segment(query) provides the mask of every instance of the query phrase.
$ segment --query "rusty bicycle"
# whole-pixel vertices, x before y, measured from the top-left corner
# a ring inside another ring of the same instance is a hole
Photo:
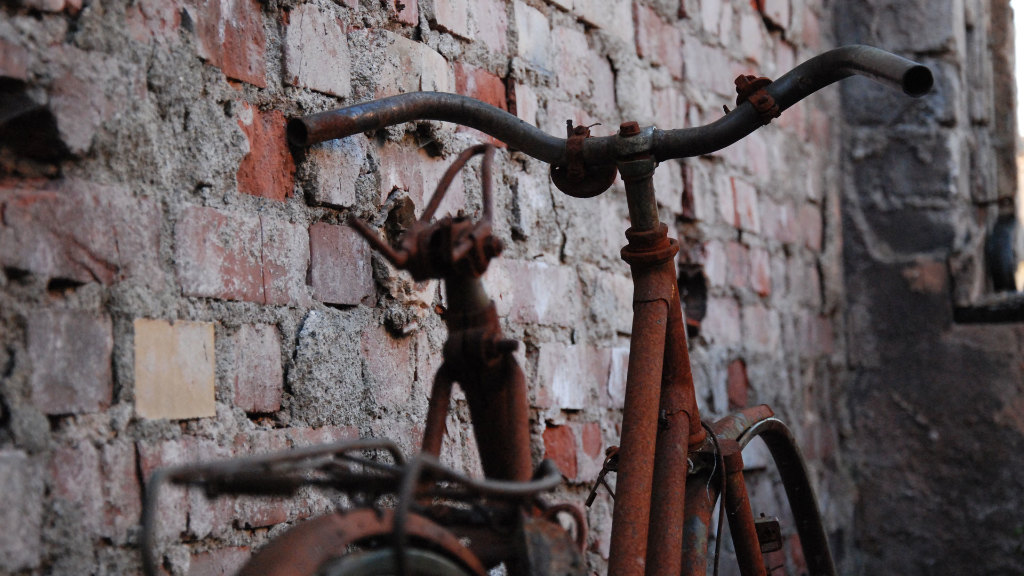
[[[149,574],[157,573],[153,545],[154,502],[161,485],[170,482],[204,487],[208,494],[290,494],[309,485],[346,494],[347,507],[293,527],[258,552],[239,574],[361,576],[375,573],[482,576],[499,565],[515,576],[585,575],[586,518],[577,504],[549,502],[544,494],[561,483],[561,474],[549,460],[534,467],[530,453],[529,415],[524,375],[513,355],[518,343],[503,336],[494,304],[485,294],[481,278],[504,247],[491,228],[491,146],[478,144],[462,153],[445,175],[419,219],[407,229],[395,248],[360,220],[351,223],[389,262],[418,279],[442,279],[446,290],[448,338],[430,396],[421,454],[408,459],[390,441],[366,439],[218,463],[158,470],[148,483],[144,525],[144,565]],[[778,468],[809,570],[814,575],[836,574],[831,552],[802,456],[788,428],[765,405],[748,408],[711,423],[703,422],[698,411],[674,261],[678,246],[659,219],[652,176],[660,161],[712,153],[741,139],[808,95],[851,74],[863,75],[917,97],[930,91],[933,80],[929,68],[876,48],[849,45],[812,58],[775,81],[749,75],[737,78],[737,106],[718,121],[702,127],[665,130],[626,121],[614,136],[595,137],[569,120],[566,139],[551,136],[506,112],[464,96],[439,93],[409,93],[290,120],[288,138],[299,148],[414,120],[441,120],[471,127],[551,166],[551,179],[564,194],[589,199],[608,189],[618,173],[624,181],[630,222],[621,256],[632,268],[633,316],[620,446],[609,453],[601,474],[616,473],[608,570],[612,576],[670,576],[706,574],[714,511],[719,502],[728,521],[741,575],[772,574],[779,567],[765,559],[782,545],[777,519],[753,516],[744,481],[742,449],[756,436],[764,440]],[[447,468],[438,461],[454,384],[465,392],[484,474],[481,480]],[[482,155],[482,215],[477,222],[467,217],[432,218],[455,174],[475,155]]]

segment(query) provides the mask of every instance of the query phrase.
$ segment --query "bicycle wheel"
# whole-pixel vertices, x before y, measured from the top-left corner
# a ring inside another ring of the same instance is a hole
[[[386,547],[377,549],[354,552],[341,557],[327,564],[318,571],[317,576],[398,576],[397,561],[394,548]],[[408,548],[405,553],[409,576],[471,576],[471,573],[456,561],[442,554],[430,550],[418,548]]]

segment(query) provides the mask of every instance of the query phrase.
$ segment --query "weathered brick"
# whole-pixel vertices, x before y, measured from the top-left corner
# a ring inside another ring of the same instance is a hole
[[[634,4],[634,16],[636,24],[636,49],[639,56],[648,60],[653,64],[665,67],[674,78],[679,79],[683,78],[683,43],[680,31],[670,23],[663,20],[653,8],[639,4]]]
[[[275,412],[280,409],[283,386],[283,372],[281,360],[281,343],[280,336],[275,326],[263,324],[243,324],[232,339],[235,354],[234,371],[234,405],[250,413],[264,413]]]
[[[351,440],[359,438],[359,429],[354,427],[330,426],[326,426],[318,428],[289,428],[285,430],[288,438],[291,442],[293,447],[299,447],[310,446],[334,443],[344,440]]]
[[[262,238],[260,217],[251,215],[223,213],[214,208],[202,207],[187,207],[178,220],[175,230],[175,239],[178,282],[185,295],[262,302],[266,301],[262,265]]]
[[[922,258],[902,270],[902,275],[907,282],[908,287],[911,291],[926,294],[942,294],[947,288],[950,276],[949,266],[945,261],[924,259]]]
[[[414,91],[429,91],[452,92],[455,88],[450,65],[444,57],[425,44],[411,40],[400,35],[385,30],[362,30],[349,33],[350,46],[364,46],[373,55],[377,73],[373,78],[376,98]]]
[[[569,425],[548,425],[542,433],[545,451],[545,458],[552,460],[558,467],[564,477],[570,481],[576,479],[578,471],[576,437]]]
[[[177,321],[173,324],[164,320],[139,318],[134,321],[135,391],[135,411],[140,417],[150,419],[182,419],[210,417],[215,415],[214,382],[215,378],[214,325],[208,322]]]
[[[312,188],[312,199],[315,203],[336,208],[348,208],[356,203],[356,182],[364,169],[368,146],[365,136],[358,135],[351,137],[330,141],[310,147],[306,157],[306,165],[310,167],[315,177],[315,181]]]
[[[799,207],[797,215],[797,223],[801,232],[801,236],[805,247],[816,252],[820,252],[822,247],[823,237],[823,227],[821,211],[818,207],[810,204],[804,204]]]
[[[260,218],[262,242],[262,273],[265,290],[265,303],[283,305],[289,304],[308,305],[311,301],[306,282],[310,256],[308,230],[301,224],[268,218]]]
[[[418,0],[396,0],[392,9],[391,9],[393,17],[399,22],[406,25],[415,26],[419,24],[419,5]],[[348,0],[351,9],[356,9],[358,5],[358,0]]]
[[[611,408],[622,408],[624,404],[628,367],[629,348],[625,347],[618,347],[610,349],[609,376],[607,390],[610,402]]]
[[[705,258],[704,271],[709,283],[713,287],[721,287],[726,286],[728,270],[728,259],[725,242],[717,241],[709,241],[705,246]]]
[[[230,547],[192,555],[188,576],[228,576],[237,572],[251,556],[251,551],[248,546]]]
[[[535,66],[546,69],[550,67],[549,54],[550,33],[549,22],[542,12],[528,5],[520,0],[516,0],[513,6],[513,11],[517,41],[516,48],[518,56]]]
[[[102,477],[104,514],[102,534],[116,543],[126,543],[132,528],[139,523],[142,510],[141,489],[138,474],[136,451],[134,444],[127,442],[116,442],[103,446],[100,456],[100,466]]]
[[[5,77],[23,81],[28,79],[28,51],[22,46],[3,38],[0,38],[0,77]]]
[[[258,0],[188,0],[186,7],[193,23],[199,56],[212,65],[221,69],[227,77],[266,88],[266,41],[261,6]]]
[[[242,160],[237,171],[238,189],[244,193],[276,200],[283,200],[291,196],[293,192],[296,167],[288,149],[285,131],[286,122],[283,114],[276,110],[261,111],[253,108],[243,101],[237,121],[249,143],[249,152]]]
[[[739,307],[735,300],[728,298],[721,298],[711,297],[708,302],[707,315],[702,323],[702,334],[713,344],[724,346],[731,346],[740,342],[742,333]]]
[[[313,297],[325,303],[347,305],[358,305],[374,294],[374,284],[371,265],[369,244],[350,227],[323,223],[315,223],[309,228],[310,251],[309,281],[313,291]]]
[[[351,62],[346,35],[341,22],[334,14],[313,4],[302,4],[290,11],[284,40],[285,64],[285,81],[290,85],[302,87],[341,97],[348,97],[351,92]]]
[[[158,495],[156,502],[156,541],[167,541],[178,538],[187,528],[189,503],[187,491],[183,486],[164,485]],[[167,440],[163,441],[137,441],[137,446],[139,461],[139,467],[146,486],[150,481],[152,475],[157,469],[192,462],[191,457],[183,440]]]
[[[749,382],[747,374],[746,364],[743,359],[735,359],[727,366],[727,383],[726,387],[728,398],[729,409],[734,410],[744,408],[748,405],[749,387]]]
[[[493,52],[504,55],[508,52],[508,19],[505,2],[498,0],[476,0],[472,4],[472,14],[477,39],[482,42]]]
[[[514,112],[518,118],[532,125],[536,125],[537,121],[537,114],[539,107],[537,95],[533,89],[529,86],[520,82],[516,82],[514,86],[515,109]]]
[[[587,23],[602,29],[631,46],[634,39],[634,28],[632,16],[632,2],[628,0],[574,0],[573,10]]]
[[[587,54],[592,89],[590,100],[597,111],[614,116],[617,114],[616,89],[616,82],[615,73],[608,58],[600,54],[595,50],[589,50]]]
[[[743,55],[749,60],[755,63],[761,63],[765,58],[766,48],[769,44],[767,40],[765,27],[760,13],[754,10],[740,10],[740,43]]]
[[[772,274],[771,269],[770,256],[767,250],[759,247],[751,248],[749,253],[750,273],[750,286],[756,294],[762,297],[768,296],[772,290]]]
[[[390,409],[404,410],[413,397],[414,370],[412,338],[393,338],[384,327],[380,326],[363,331],[361,337],[361,348],[366,365],[366,371],[373,389],[375,402]]]
[[[460,62],[455,62],[454,69],[456,92],[459,94],[469,96],[506,111],[508,110],[507,97],[507,89],[501,78],[483,69]],[[461,132],[469,132],[477,135],[482,140],[503,148],[504,143],[481,132],[460,125],[457,130]]]
[[[765,0],[763,15],[781,28],[786,29],[790,27],[790,0]]]
[[[99,534],[104,515],[104,497],[100,469],[100,459],[98,450],[90,442],[83,442],[74,447],[66,446],[58,447],[52,454],[48,470],[50,495],[55,501],[61,517],[67,522],[73,522],[76,528],[93,537]]]
[[[32,366],[30,381],[33,403],[46,414],[88,413],[101,411],[111,404],[112,395],[111,353],[113,346],[112,324],[109,317],[88,312],[66,310],[33,311],[27,315],[27,340],[28,356]]]
[[[61,140],[72,154],[83,155],[91,149],[94,137],[102,125],[130,103],[132,89],[144,90],[143,77],[125,73],[113,59],[103,57],[99,54],[80,50],[71,46],[64,45],[52,49],[53,57],[58,63],[59,68],[49,92],[49,107],[57,121],[57,126]]]
[[[378,149],[381,201],[385,201],[390,193],[396,189],[406,190],[416,207],[417,216],[421,213],[450,164],[450,160],[433,158],[420,148],[398,143],[389,142]],[[455,178],[434,215],[438,218],[448,214],[453,215],[465,207],[465,189],[461,175]]]
[[[455,85],[457,93],[475,98],[503,110],[507,110],[506,89],[502,79],[484,69],[460,62],[454,64]]]
[[[723,2],[719,0],[708,0],[701,3],[701,23],[704,29],[713,37],[717,37],[722,17],[722,12]]]
[[[749,252],[746,246],[738,242],[728,242],[725,247],[725,252],[727,261],[728,279],[731,286],[738,288],[744,288],[748,285],[750,274]]]
[[[126,280],[153,288],[159,287],[163,280],[159,257],[160,211],[157,202],[144,198],[135,198],[125,187],[101,185],[77,180],[60,180],[35,188],[0,189],[0,265],[31,272],[48,279],[62,279],[80,283],[100,282],[107,285]]]
[[[573,312],[576,308],[573,295],[579,291],[578,279],[572,267],[550,265],[544,262],[536,261],[527,262],[500,258],[492,263],[484,282],[496,304],[499,315],[506,316],[513,322],[564,325],[571,325],[575,317]]]
[[[185,295],[249,301],[271,304],[305,303],[309,300],[305,285],[309,254],[307,231],[298,225],[245,214],[230,214],[206,207],[187,207],[175,226],[175,240],[178,281]]]
[[[609,350],[580,345],[553,342],[541,345],[538,361],[537,377],[548,392],[553,407],[558,409],[573,410],[580,410],[586,407],[596,392],[605,388],[608,381],[611,357]]]
[[[181,0],[141,0],[125,8],[125,18],[128,31],[132,38],[139,42],[171,42],[176,40],[181,23]]]
[[[469,23],[469,4],[467,0],[435,0],[433,5],[434,19],[435,23],[442,29],[454,35],[467,39],[472,40],[473,36],[470,30]]]
[[[814,10],[805,8],[799,11],[802,19],[801,32],[801,41],[810,51],[815,52],[819,51],[822,46],[822,37],[820,23],[818,16]]]
[[[782,243],[790,244],[796,241],[799,232],[792,202],[787,200],[780,203],[776,203],[768,198],[762,198],[759,211],[765,237],[774,239]]]
[[[714,180],[714,192],[717,198],[718,204],[719,214],[724,222],[730,226],[735,226],[736,221],[735,196],[733,189],[732,179],[726,176],[719,174]]]
[[[0,522],[4,528],[0,533],[0,569],[12,573],[39,567],[42,550],[41,536],[43,516],[44,481],[42,471],[34,458],[19,450],[2,450],[0,454],[0,497]]]
[[[758,351],[768,352],[777,350],[780,344],[781,336],[781,329],[779,317],[777,312],[759,304],[744,306],[742,311],[744,343],[748,348]]]
[[[557,77],[559,87],[563,94],[580,97],[589,96],[590,89],[589,50],[585,34],[579,29],[558,26],[552,30],[551,37],[552,64],[558,72]]]
[[[759,234],[761,231],[760,212],[759,214],[757,191],[753,186],[739,179],[733,178],[732,182],[735,198],[734,202],[735,216],[734,224],[738,228]]]

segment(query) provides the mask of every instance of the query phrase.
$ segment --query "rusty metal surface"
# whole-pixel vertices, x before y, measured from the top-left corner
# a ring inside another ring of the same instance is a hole
[[[789,428],[781,421],[773,417],[761,421],[750,427],[737,441],[742,447],[755,437],[761,437],[769,449],[778,469],[794,519],[806,562],[811,574],[817,575],[834,576],[836,572],[829,545],[813,488],[810,482],[805,462]]]
[[[705,576],[707,567],[709,538],[714,510],[719,494],[719,482],[713,477],[713,473],[710,469],[689,477],[687,482],[685,496],[686,504],[684,526],[684,534],[681,558],[681,574],[688,576]]]
[[[468,97],[452,94],[416,92],[391,97],[290,120],[288,126],[288,138],[295,146],[305,146],[415,120],[438,120],[454,122],[477,129],[533,157],[551,164],[564,166],[567,160],[565,140],[549,135],[506,112]],[[804,62],[772,83],[765,89],[782,111],[821,88],[852,75],[862,75],[915,97],[924,96],[931,88],[934,80],[928,67],[870,46],[854,45],[833,49]],[[722,118],[706,126],[653,131],[649,150],[656,160],[691,157],[712,153],[736,142],[762,126],[762,119],[753,105],[744,103]],[[585,162],[592,167],[621,159],[617,136],[587,138],[583,151]]]
[[[584,126],[573,126],[572,120],[567,120],[566,159],[566,165],[552,164],[550,172],[551,179],[558,189],[570,196],[581,198],[588,198],[596,196],[608,189],[614,181],[617,171],[614,163],[605,163],[594,165],[587,165],[583,156],[584,143],[586,139],[591,137],[590,127]]]
[[[763,125],[769,124],[771,120],[780,116],[782,112],[773,97],[765,90],[772,82],[769,78],[750,75],[741,75],[734,79],[737,93],[736,104],[740,105],[745,102],[750,102],[758,113]]]
[[[389,536],[395,529],[394,512],[362,509],[343,514],[331,514],[301,524],[275,539],[250,559],[236,576],[312,576],[327,562],[346,553],[350,546],[371,538]],[[485,576],[486,570],[477,557],[459,542],[458,538],[448,530],[421,516],[411,515],[402,521],[407,534],[440,550],[457,561],[474,576]]]
[[[720,439],[719,444],[726,470],[725,487],[725,509],[740,571],[743,576],[767,576],[749,499],[743,475],[743,462],[740,444],[734,440]]]

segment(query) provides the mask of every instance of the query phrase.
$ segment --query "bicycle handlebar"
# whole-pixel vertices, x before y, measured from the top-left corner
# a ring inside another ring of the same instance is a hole
[[[294,145],[302,147],[414,120],[437,120],[457,123],[479,130],[533,157],[553,165],[564,165],[567,161],[566,139],[552,136],[505,111],[472,98],[455,94],[430,92],[413,92],[290,120],[287,127],[288,138]],[[902,91],[911,97],[920,97],[931,89],[934,77],[927,67],[880,49],[859,44],[834,49],[807,60],[764,88],[782,111],[821,88],[852,75],[861,75]],[[650,152],[657,161],[709,154],[734,143],[763,125],[764,121],[748,100],[720,119],[705,126],[667,130],[648,129],[638,138],[630,138],[630,146],[623,146],[623,138],[617,135],[586,138],[582,152],[585,163],[592,166],[612,163],[618,158],[640,152]]]

